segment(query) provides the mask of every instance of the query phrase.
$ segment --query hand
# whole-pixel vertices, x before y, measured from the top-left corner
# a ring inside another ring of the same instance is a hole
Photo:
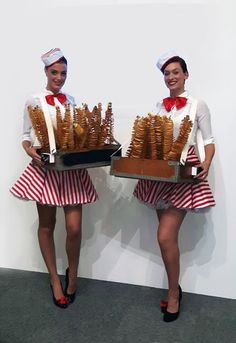
[[[202,168],[201,172],[197,174],[194,178],[197,178],[203,180],[207,178],[210,166],[210,162],[209,161],[205,161],[201,163],[195,166],[195,167],[200,168]]]
[[[27,147],[29,148],[25,149],[27,154],[31,157],[33,161],[36,165],[43,166],[44,164],[45,163],[41,160],[41,156],[39,155],[34,147]]]

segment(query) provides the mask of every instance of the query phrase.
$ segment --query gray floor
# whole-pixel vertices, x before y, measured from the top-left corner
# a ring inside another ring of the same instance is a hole
[[[160,343],[164,342],[179,343],[236,343],[236,300],[230,300],[184,293],[183,298],[181,312],[179,319],[172,323],[164,323],[159,308],[159,301],[165,294],[164,290],[116,283],[99,281],[82,278],[78,278],[78,286],[79,294],[74,304],[64,310],[58,308],[52,303],[47,274],[6,269],[0,269],[0,343],[83,343],[122,343]]]

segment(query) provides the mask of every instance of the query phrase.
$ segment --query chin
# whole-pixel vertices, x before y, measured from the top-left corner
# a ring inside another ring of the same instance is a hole
[[[62,86],[56,86],[54,87],[53,88],[54,93],[55,92],[59,92],[61,90]]]

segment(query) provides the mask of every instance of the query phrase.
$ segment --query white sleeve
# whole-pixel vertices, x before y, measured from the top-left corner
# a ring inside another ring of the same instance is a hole
[[[197,114],[196,112],[198,127],[202,134],[204,145],[210,144],[214,144],[214,138],[212,133],[211,122],[211,118],[209,109],[205,102],[203,100],[199,100],[198,102],[197,109]]]
[[[29,115],[28,111],[28,107],[29,105],[34,106],[38,105],[37,104],[36,99],[32,96],[26,101],[24,109],[23,120],[23,126],[22,141],[30,141],[32,142],[31,132],[32,124]]]

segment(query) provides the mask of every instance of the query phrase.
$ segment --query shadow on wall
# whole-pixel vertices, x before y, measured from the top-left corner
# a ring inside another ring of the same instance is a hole
[[[156,230],[158,223],[157,217],[155,211],[142,204],[136,199],[132,195],[136,180],[116,178],[108,174],[109,170],[104,168],[90,170],[90,174],[92,178],[100,198],[96,204],[86,206],[84,213],[84,223],[86,222],[83,233],[83,247],[85,250],[85,255],[92,253],[88,250],[93,247],[92,258],[92,264],[88,267],[92,276],[92,265],[98,260],[106,246],[113,240],[121,247],[142,256],[163,267],[160,251],[156,241]],[[180,246],[182,266],[182,276],[189,267],[196,265],[202,265],[206,264],[214,259],[214,251],[216,247],[216,241],[212,219],[212,214],[215,209],[197,213],[189,212],[186,217],[182,226],[180,234]],[[112,270],[116,264],[119,258],[119,254],[114,253],[106,263],[106,270]],[[214,190],[214,180],[211,178],[212,189]],[[225,219],[221,217],[222,224],[225,225]],[[102,240],[97,236],[102,234]],[[94,235],[95,227],[97,235]],[[162,282],[166,285],[166,279]]]

